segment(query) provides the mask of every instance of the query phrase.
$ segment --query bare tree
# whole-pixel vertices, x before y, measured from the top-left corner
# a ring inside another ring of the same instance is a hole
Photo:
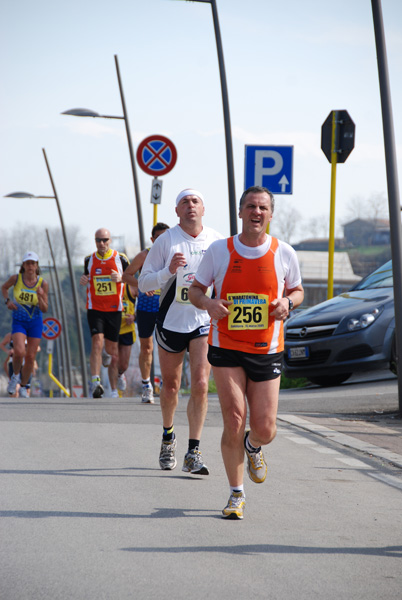
[[[281,199],[280,205],[277,201],[275,208],[273,219],[270,228],[270,233],[288,243],[291,244],[294,238],[301,226],[302,219],[299,211],[289,204],[285,204]]]
[[[329,234],[329,217],[326,215],[317,215],[308,220],[306,230],[306,237],[311,238],[328,238]]]
[[[346,217],[343,224],[345,224],[356,219],[376,220],[388,218],[388,205],[386,195],[382,192],[379,193],[373,192],[368,199],[361,196],[353,196],[347,206]]]
[[[72,262],[75,263],[82,255],[84,251],[84,247],[82,235],[79,226],[69,226],[67,229],[67,235],[70,252]]]
[[[0,257],[0,273],[3,280],[17,271],[25,253],[30,250],[35,251],[39,256],[41,265],[46,265],[51,260],[51,256],[45,231],[47,226],[40,227],[22,224],[17,224],[11,231],[0,230],[0,234],[2,239],[2,249]],[[67,260],[63,236],[60,228],[49,228],[49,233],[51,240],[53,249],[58,266],[63,267],[67,265]],[[82,252],[82,243],[80,231],[78,225],[66,228],[72,262],[80,256]]]

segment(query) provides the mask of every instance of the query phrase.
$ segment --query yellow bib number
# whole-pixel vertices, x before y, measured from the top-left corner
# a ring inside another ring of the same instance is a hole
[[[234,302],[228,307],[230,312],[228,319],[228,330],[245,330],[268,329],[268,308],[269,304],[267,295],[248,293],[240,293],[238,294],[227,294],[227,300]]]
[[[32,305],[37,304],[37,300],[36,302],[37,295],[36,291],[34,292],[21,290],[21,291],[18,296],[18,301],[22,304]]]
[[[97,295],[104,296],[113,295],[117,293],[116,283],[111,280],[110,276],[94,276],[94,280],[95,294]]]

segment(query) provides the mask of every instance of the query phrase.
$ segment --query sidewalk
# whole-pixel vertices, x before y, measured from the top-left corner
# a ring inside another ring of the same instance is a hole
[[[329,439],[344,446],[349,447],[392,463],[396,467],[402,468],[402,420],[397,413],[392,414],[364,415],[340,415],[336,417],[326,415],[301,417],[289,414],[279,414],[278,420],[294,425],[300,428]]]

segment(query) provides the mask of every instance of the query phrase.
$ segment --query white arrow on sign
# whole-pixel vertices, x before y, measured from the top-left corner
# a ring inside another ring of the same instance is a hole
[[[287,175],[283,175],[281,179],[280,178],[279,183],[281,186],[281,192],[284,193],[286,192],[286,186],[289,185],[289,182],[286,176]]]
[[[155,177],[152,182],[151,199],[151,203],[156,204],[160,204],[161,202],[162,190],[162,181]]]
[[[255,155],[255,185],[263,186],[263,176],[272,176],[278,174],[282,170],[283,166],[283,160],[282,156],[279,152],[272,150],[256,150]],[[263,160],[268,158],[274,161],[273,166],[269,167],[263,167]]]

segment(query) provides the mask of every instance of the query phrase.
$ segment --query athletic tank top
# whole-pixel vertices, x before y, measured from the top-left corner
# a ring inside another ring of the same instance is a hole
[[[123,334],[135,331],[135,326],[134,322],[130,324],[126,324],[125,319],[126,315],[134,315],[135,309],[135,298],[131,294],[129,287],[126,283],[124,286],[123,301],[123,310],[121,326],[119,334]]]
[[[18,273],[16,283],[13,289],[14,300],[18,306],[18,310],[24,310],[31,318],[39,314],[40,310],[38,306],[38,300],[37,289],[42,286],[43,278],[38,276],[36,283],[31,287],[24,283],[22,273]]]
[[[228,265],[223,278],[220,297],[231,301],[232,305],[228,307],[230,312],[229,316],[216,322],[216,327],[218,335],[212,342],[212,328],[209,335],[209,342],[212,346],[217,340],[219,347],[251,353],[264,354],[280,352],[284,349],[283,323],[270,316],[269,311],[270,302],[281,296],[275,265],[275,254],[278,248],[278,240],[273,237],[269,248],[263,256],[253,259],[247,259],[238,254],[234,247],[233,236],[227,239],[227,245],[230,256]]]
[[[119,254],[116,250],[109,250],[103,258],[95,252],[86,261],[87,273],[89,277],[89,282],[87,288],[87,309],[92,309],[105,312],[123,311],[122,299],[124,286],[122,282],[117,283],[111,280],[111,274],[112,270],[119,272],[121,276],[123,272],[122,260]]]

